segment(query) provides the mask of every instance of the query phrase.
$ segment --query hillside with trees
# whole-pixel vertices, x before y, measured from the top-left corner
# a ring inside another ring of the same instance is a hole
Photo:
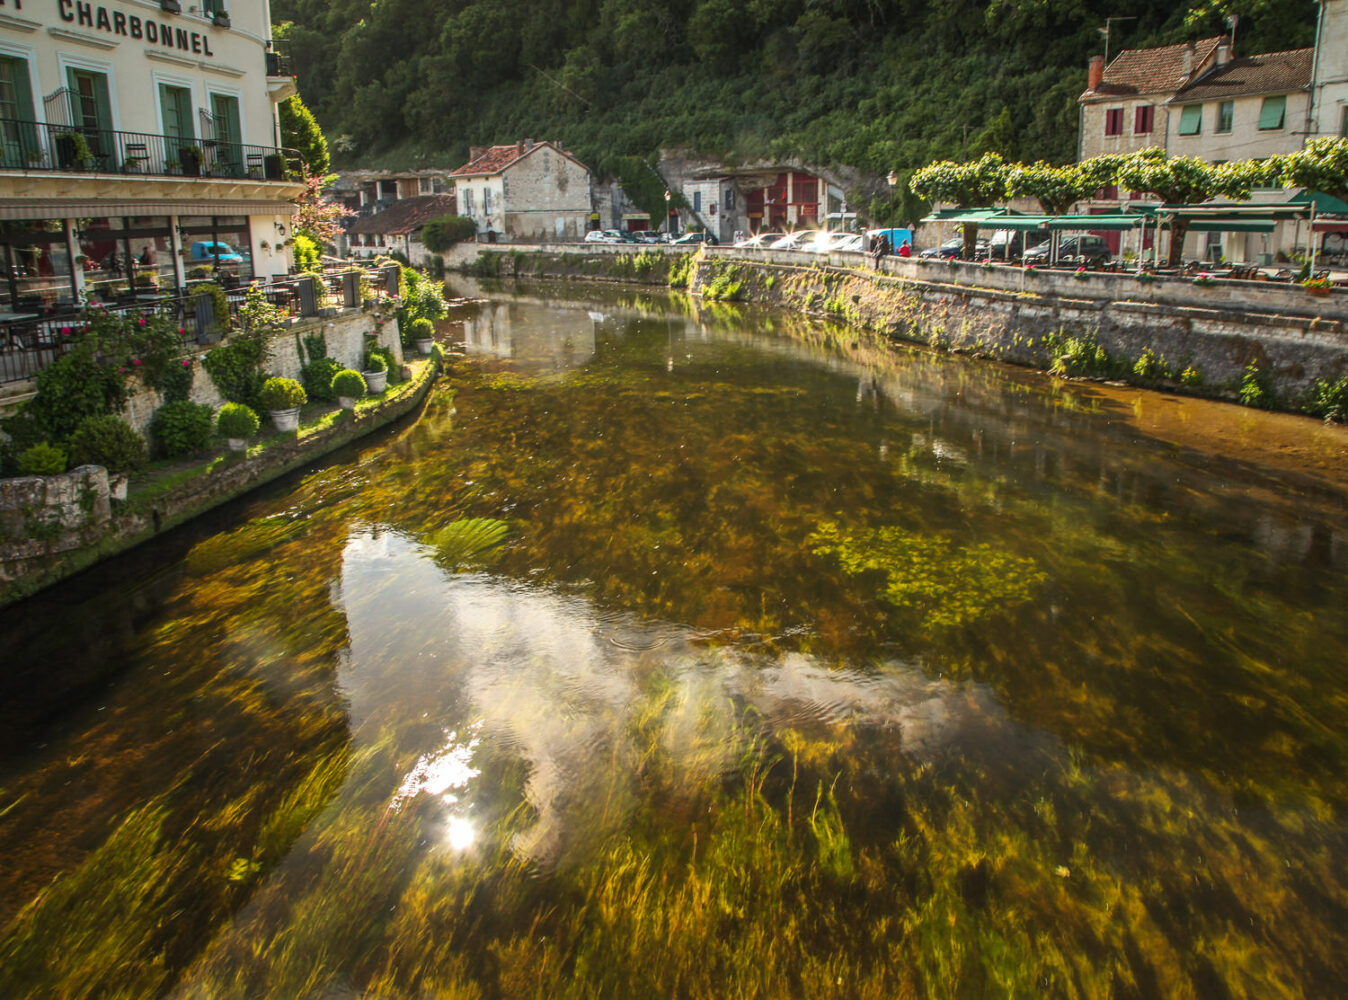
[[[877,177],[897,169],[902,176],[936,159],[973,159],[990,150],[1015,160],[1065,162],[1075,158],[1078,95],[1085,87],[1087,56],[1105,50],[1101,29],[1110,17],[1110,51],[1220,34],[1225,13],[1238,13],[1237,52],[1271,51],[1312,45],[1316,16],[1315,0],[1110,0],[526,0],[272,0],[278,38],[300,79],[301,95],[328,136],[335,166],[456,166],[466,161],[468,147],[531,137],[560,139],[599,174],[661,187],[647,167],[661,148],[682,148],[736,162],[781,159],[846,166]]]

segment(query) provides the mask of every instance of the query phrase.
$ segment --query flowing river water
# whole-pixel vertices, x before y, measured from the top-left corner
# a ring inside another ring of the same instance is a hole
[[[1348,438],[1342,428],[1160,394],[1061,382],[979,361],[878,346],[845,330],[778,313],[699,305],[684,297],[553,285],[526,293],[499,288],[456,314],[469,353],[414,420],[0,615],[0,662],[30,678],[0,717],[0,998],[500,998],[1288,997],[1341,995],[1348,973]]]

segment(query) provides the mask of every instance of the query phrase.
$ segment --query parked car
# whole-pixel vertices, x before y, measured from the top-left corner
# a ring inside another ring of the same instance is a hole
[[[957,236],[941,244],[937,247],[924,250],[918,255],[923,258],[934,259],[932,258],[947,259],[958,258],[963,251],[964,243],[962,236]],[[975,259],[980,251],[986,254],[989,244],[984,240],[978,240],[975,245]]]
[[[786,235],[769,245],[769,249],[780,250],[800,250],[818,235],[819,230],[801,230]]]
[[[863,238],[858,234],[842,232],[819,231],[811,241],[796,248],[806,252],[819,253],[861,249],[863,245]]]
[[[658,231],[646,230],[648,231],[635,231],[631,233],[637,242],[649,244],[658,244],[666,241],[666,234]]]
[[[634,234],[614,229],[606,230],[590,230],[585,237],[584,242],[617,244],[622,243],[633,243],[638,242]]]
[[[1060,260],[1067,260],[1096,266],[1112,261],[1112,251],[1103,237],[1087,235],[1064,238],[1059,244],[1058,255]],[[1024,253],[1023,263],[1040,265],[1050,262],[1051,241],[1046,241]]]
[[[200,241],[191,243],[190,255],[193,262],[210,262],[219,264],[242,263],[244,259],[242,255],[228,244],[223,242]]]
[[[774,242],[782,238],[785,234],[778,232],[761,232],[738,242],[733,245],[738,248],[767,248]]]
[[[703,243],[714,246],[718,244],[718,240],[713,234],[702,232],[695,233],[687,233],[670,242],[674,245],[689,245]]]

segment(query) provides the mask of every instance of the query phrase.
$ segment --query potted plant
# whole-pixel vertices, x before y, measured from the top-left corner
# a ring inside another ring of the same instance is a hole
[[[1330,292],[1332,285],[1327,276],[1320,277],[1308,277],[1301,282],[1302,287],[1310,294],[1317,296],[1327,296]]]
[[[247,440],[257,433],[260,423],[258,416],[252,409],[241,403],[227,402],[220,409],[217,415],[217,432],[226,438],[231,451],[242,452],[247,449]]]
[[[58,164],[63,169],[85,170],[93,161],[92,152],[84,135],[78,132],[72,131],[57,134],[54,138]]]
[[[121,500],[126,498],[129,473],[141,467],[147,459],[147,448],[145,440],[126,420],[114,415],[100,415],[87,418],[81,422],[69,441],[71,459],[75,465],[96,465],[107,469],[110,497]]]
[[[202,153],[200,148],[194,145],[187,145],[180,147],[179,156],[183,176],[197,177],[201,175]]]
[[[367,391],[366,382],[361,373],[351,369],[343,369],[334,375],[331,384],[333,394],[337,397],[339,405],[345,410],[353,410],[357,400],[364,397]]]
[[[379,395],[387,389],[388,367],[387,362],[380,354],[367,354],[362,374],[371,395]]]
[[[430,319],[420,317],[411,321],[409,325],[409,336],[415,343],[419,353],[424,356],[430,354],[434,339],[434,326]]]
[[[300,407],[308,401],[307,395],[300,383],[291,378],[275,377],[265,382],[260,392],[260,401],[268,411],[273,423],[279,431],[294,431],[298,429]]]
[[[181,5],[180,0],[160,0],[161,4],[161,8],[164,12],[177,14],[181,12]]]

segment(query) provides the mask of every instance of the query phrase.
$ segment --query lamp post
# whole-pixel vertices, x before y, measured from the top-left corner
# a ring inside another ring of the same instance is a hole
[[[671,212],[670,208],[671,198],[671,192],[667,187],[664,192],[664,198],[666,207],[665,218],[665,225],[669,236],[672,237],[675,235],[671,221]]]

